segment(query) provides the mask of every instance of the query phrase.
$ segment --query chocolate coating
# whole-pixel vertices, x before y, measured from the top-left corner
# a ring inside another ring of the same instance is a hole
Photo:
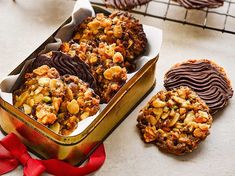
[[[171,90],[178,87],[183,86],[187,86],[194,90],[206,103],[209,107],[212,114],[213,114],[225,107],[228,101],[233,95],[233,91],[230,82],[227,77],[223,69],[214,63],[210,61],[206,60],[191,60],[184,63],[176,65],[172,68],[165,74],[164,85],[167,90]]]
[[[145,4],[151,1],[152,0],[105,0],[106,5],[111,7],[123,10],[129,10],[134,8]]]
[[[224,1],[225,0],[174,0],[184,7],[188,9],[202,9],[207,7],[208,8],[217,8],[223,5]]]
[[[82,80],[88,83],[92,89],[93,88],[96,92],[97,88],[96,81],[94,77],[92,75],[89,69],[91,68],[84,62],[76,56],[72,57],[61,52],[57,51],[53,51],[51,55],[41,55],[36,58],[33,62],[31,66],[31,69],[34,69],[39,67],[43,65],[48,65],[49,67],[53,67],[57,69],[61,76],[62,75],[67,75],[65,74],[73,75],[78,77]]]

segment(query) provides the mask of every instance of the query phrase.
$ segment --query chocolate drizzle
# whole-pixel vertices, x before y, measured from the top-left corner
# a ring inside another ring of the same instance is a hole
[[[62,76],[67,74],[76,76],[78,77],[85,82],[87,82],[90,86],[92,88],[96,91],[97,89],[96,81],[94,77],[92,75],[90,71],[90,67],[84,62],[76,56],[72,57],[70,57],[70,56],[58,51],[53,51],[51,55],[41,55],[36,58],[33,62],[31,66],[31,68],[32,70],[39,67],[43,65],[48,65],[49,67],[53,67],[57,69],[57,70]]]
[[[208,8],[216,8],[222,6],[224,2],[224,0],[174,0],[177,2],[181,5],[188,9],[202,9],[207,7]]]
[[[169,90],[182,86],[187,86],[194,90],[206,103],[209,107],[212,114],[216,113],[218,110],[222,109],[226,105],[228,101],[233,95],[233,91],[229,81],[226,76],[222,68],[214,64],[207,60],[200,60],[196,61],[192,60],[182,64],[177,65],[168,71],[165,75],[164,85],[168,91]]]
[[[145,4],[151,1],[152,0],[105,0],[106,5],[111,7],[123,10],[130,10],[134,8]]]

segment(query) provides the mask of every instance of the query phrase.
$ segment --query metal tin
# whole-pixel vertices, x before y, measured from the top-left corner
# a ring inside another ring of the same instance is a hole
[[[122,121],[145,96],[155,84],[155,68],[159,55],[148,61],[117,93],[108,104],[105,108],[89,126],[80,134],[73,136],[63,136],[55,133],[45,126],[39,123],[5,101],[0,96],[0,125],[3,132],[7,134],[12,132],[18,135],[24,143],[29,147],[32,152],[41,157],[46,159],[51,158],[55,158],[66,161],[74,165],[83,163],[89,156],[103,141]],[[35,57],[45,46],[45,45],[54,41],[54,36],[59,29],[70,21],[71,17],[63,23],[58,30],[56,31],[22,63],[9,74],[11,75],[18,74],[24,65],[25,61]],[[100,8],[95,7],[95,12],[99,12],[108,13]]]

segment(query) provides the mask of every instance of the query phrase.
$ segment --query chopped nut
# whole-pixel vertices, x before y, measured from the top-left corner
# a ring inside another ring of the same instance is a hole
[[[205,131],[209,130],[210,126],[206,124],[199,124],[199,128],[204,131]]]
[[[33,74],[34,73],[40,76],[46,74],[50,68],[46,65],[44,65],[38,68],[33,70]]]
[[[171,121],[169,125],[170,127],[174,126],[177,121],[179,120],[180,114],[178,113],[177,112]]]
[[[51,79],[50,82],[49,86],[51,91],[55,90],[57,86],[57,79]]]
[[[171,99],[169,99],[167,103],[170,107],[173,107],[175,104],[175,102]]]
[[[199,110],[198,112],[200,117],[206,118],[207,119],[209,117],[207,112],[201,111]]]
[[[120,52],[116,52],[113,56],[113,62],[115,63],[119,63],[123,62],[124,59],[122,54]]]
[[[73,99],[72,101],[68,103],[67,107],[68,111],[72,114],[77,114],[79,111],[79,106],[76,100]]]
[[[36,111],[36,117],[40,119],[45,116],[46,116],[47,113],[44,109],[40,108],[40,109]]]
[[[161,116],[163,112],[163,108],[153,108],[153,113],[158,116],[160,117]]]
[[[169,109],[166,105],[163,109],[164,112],[168,112],[169,110]]]
[[[200,117],[198,117],[193,120],[198,123],[203,123],[208,121],[208,119],[206,118]]]
[[[163,113],[161,117],[162,120],[163,118],[163,120],[167,118],[169,116],[169,112],[167,113]]]
[[[29,104],[32,108],[34,105],[34,99],[30,99],[29,102]]]
[[[50,102],[51,102],[51,98],[49,96],[45,96],[43,99],[43,101],[47,103]]]
[[[180,97],[180,98],[185,99],[186,99],[186,92],[183,90],[178,89],[177,91]]]
[[[174,109],[171,110],[169,115],[171,116],[175,116],[176,112],[175,113]]]
[[[84,112],[80,117],[82,120],[87,119],[85,118],[89,117],[89,112]]]
[[[43,99],[44,98],[43,94],[38,94],[34,95],[34,100],[35,104],[40,103]]]
[[[111,80],[116,76],[114,75],[118,75],[123,71],[121,67],[119,66],[114,66],[108,69],[104,72],[104,77],[109,80]]]
[[[32,110],[32,109],[29,105],[25,104],[23,104],[24,110],[25,115],[26,114],[30,114]]]
[[[115,37],[120,38],[122,37],[122,31],[123,33],[121,25],[115,25],[114,29],[113,27],[113,32],[115,33],[113,33]]]
[[[184,123],[187,124],[190,122],[192,122],[195,117],[194,113],[192,112],[194,111],[189,111],[191,112],[188,112],[185,119],[184,118]]]
[[[67,89],[67,93],[69,100],[73,100],[74,97],[73,94],[72,90],[68,87]]]
[[[52,124],[49,128],[56,133],[59,133],[60,129],[60,125],[57,121],[56,123]]]
[[[205,136],[205,132],[203,132],[200,128],[196,128],[193,133],[194,136],[200,138]]]
[[[90,63],[92,64],[97,62],[98,60],[99,59],[95,56],[92,56],[89,60]]]
[[[182,107],[187,108],[189,108],[191,104],[189,100],[186,101],[182,103]]]
[[[151,142],[155,140],[156,138],[156,133],[155,135],[153,127],[146,127],[145,129],[144,138],[145,142]]]
[[[179,111],[180,115],[187,113],[186,112],[186,108],[180,108]]]
[[[173,96],[172,99],[178,103],[182,103],[181,104],[185,102],[185,100],[179,97],[175,96]]]
[[[29,93],[30,92],[26,91],[25,92],[21,94],[18,98],[18,100],[15,104],[15,108],[16,106],[17,108],[23,105],[24,101],[25,102],[29,95]]]
[[[61,98],[53,97],[52,102],[53,107],[54,107],[56,112],[60,111],[59,110],[60,105],[62,101],[62,99]]]
[[[154,126],[157,122],[159,118],[158,119],[151,115],[148,115],[147,117],[152,125]],[[160,116],[159,115],[159,117],[160,117]]]
[[[50,82],[50,78],[43,77],[38,79],[38,83],[40,86],[44,86],[49,84]]]
[[[57,118],[55,114],[51,113],[48,113],[46,114],[42,117],[37,119],[37,121],[41,123],[46,125],[51,124],[53,124]]]
[[[157,99],[152,102],[152,103],[155,108],[161,108],[165,106],[166,104],[166,102],[164,102],[158,99]]]

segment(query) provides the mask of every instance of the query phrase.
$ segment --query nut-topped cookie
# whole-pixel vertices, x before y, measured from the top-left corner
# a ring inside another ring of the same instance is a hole
[[[124,59],[130,62],[134,61],[140,55],[146,50],[147,42],[146,34],[144,33],[142,24],[140,24],[138,20],[133,17],[128,13],[120,12],[114,12],[110,16],[106,16],[103,14],[97,14],[96,17],[90,17],[86,19],[83,23],[79,25],[75,32],[73,39],[76,43],[84,42],[88,43],[94,46],[98,46],[99,42],[104,42],[108,44],[116,44],[119,48],[119,52],[123,55]]]
[[[212,118],[209,113],[209,109],[203,100],[199,98],[197,94],[188,87],[182,87],[169,91],[161,91],[156,94],[140,112],[137,120],[139,125],[137,125],[141,132],[143,140],[147,143],[153,143],[157,145],[161,150],[178,155],[181,155],[186,153],[191,152],[198,147],[199,143],[206,138],[209,134],[209,130],[211,126],[212,122]]]
[[[44,65],[35,69],[34,69],[32,73],[25,73],[26,82],[17,90],[13,94],[13,98],[14,106],[18,108],[31,117],[55,131],[55,132],[63,135],[67,135],[71,133],[76,127],[78,122],[84,119],[97,113],[99,109],[99,102],[100,100],[98,96],[94,94],[93,90],[89,88],[87,84],[75,76],[70,75],[60,76],[58,72],[55,68],[51,68],[46,65]]]
[[[125,83],[127,79],[127,72],[124,66],[125,65],[123,56],[120,52],[116,51],[116,44],[108,45],[103,42],[99,43],[99,47],[95,48],[85,42],[81,42],[80,44],[72,42],[66,42],[61,45],[60,50],[72,56],[76,55],[87,64],[89,65],[92,74],[97,81],[98,89],[97,93],[100,97],[102,103],[107,103],[117,92]]]
[[[210,113],[213,114],[222,109],[227,105],[228,101],[233,95],[233,91],[231,83],[226,74],[224,69],[215,63],[209,60],[202,59],[200,60],[189,60],[185,62],[174,65],[165,75],[164,81],[164,85],[167,90],[171,90],[178,87],[183,86],[187,86],[194,90],[205,102],[210,108]]]

